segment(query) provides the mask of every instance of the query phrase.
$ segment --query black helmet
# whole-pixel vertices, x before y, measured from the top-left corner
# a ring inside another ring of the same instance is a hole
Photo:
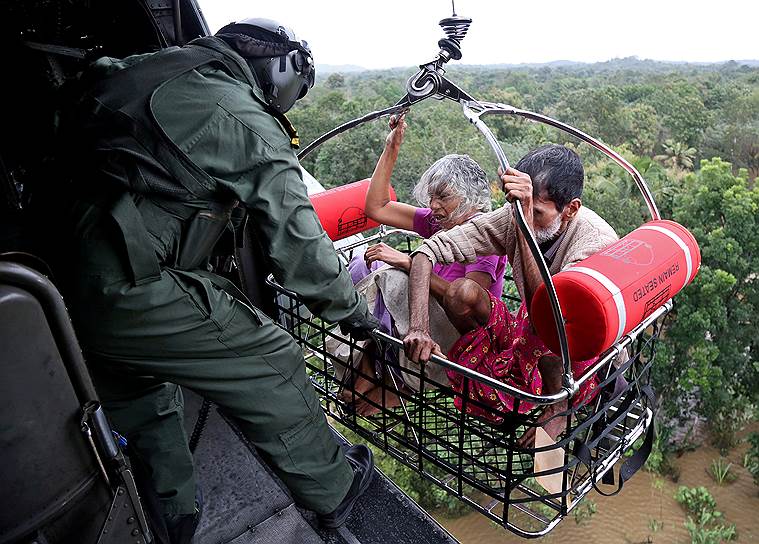
[[[298,99],[303,98],[314,84],[315,74],[313,59],[307,42],[298,40],[292,30],[272,20],[260,18],[251,18],[224,26],[215,35],[224,40],[247,61],[254,72],[270,106],[283,113],[288,111]]]

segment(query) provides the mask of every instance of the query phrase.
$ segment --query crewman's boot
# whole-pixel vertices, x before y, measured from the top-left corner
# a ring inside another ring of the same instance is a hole
[[[354,445],[345,452],[345,456],[352,467],[354,472],[354,478],[351,486],[346,496],[334,511],[330,513],[319,515],[319,520],[321,527],[329,529],[335,529],[341,527],[346,521],[353,508],[356,501],[368,488],[374,475],[374,470],[373,455],[370,449],[363,445]]]
[[[171,544],[191,544],[201,518],[203,509],[203,501],[202,492],[198,486],[196,494],[195,507],[195,512],[191,514],[185,514],[165,515],[164,518],[169,539]]]

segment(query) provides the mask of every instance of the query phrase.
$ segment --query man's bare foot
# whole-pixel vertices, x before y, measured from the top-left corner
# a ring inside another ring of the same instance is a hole
[[[400,406],[401,402],[399,397],[396,393],[392,392],[388,389],[384,389],[384,404],[383,401],[383,386],[377,386],[365,394],[366,398],[358,399],[355,404],[356,413],[365,417],[374,415],[380,412],[380,407],[387,409],[391,409]]]
[[[550,437],[554,440],[565,430],[567,421],[566,415],[554,417],[557,414],[566,410],[567,406],[567,401],[565,400],[560,402],[546,406],[543,412],[538,419],[538,423]],[[536,427],[529,427],[517,442],[517,446],[524,448],[532,448],[534,444]]]
[[[561,389],[563,370],[560,358],[551,354],[542,356],[538,362],[538,367],[542,377],[544,394],[552,395],[558,393]],[[566,416],[552,417],[567,409],[567,400],[546,406],[538,419],[539,426],[542,426],[546,433],[554,440],[566,429]],[[530,427],[517,442],[518,447],[532,448],[535,440],[535,427]]]

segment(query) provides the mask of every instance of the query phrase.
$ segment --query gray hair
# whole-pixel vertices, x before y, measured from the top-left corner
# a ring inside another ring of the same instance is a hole
[[[477,163],[467,155],[449,154],[439,159],[424,172],[413,190],[413,194],[420,205],[428,207],[433,194],[443,194],[449,188],[455,195],[461,198],[461,202],[457,208],[451,215],[452,219],[457,219],[474,211],[487,212],[492,210],[491,189],[485,172]]]

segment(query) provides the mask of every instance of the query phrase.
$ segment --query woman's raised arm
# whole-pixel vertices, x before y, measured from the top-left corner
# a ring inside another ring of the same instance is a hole
[[[365,212],[368,217],[382,224],[398,228],[412,230],[414,217],[417,207],[408,204],[392,201],[390,197],[390,178],[398,156],[403,139],[406,126],[405,113],[398,116],[391,116],[390,121],[391,131],[386,139],[385,146],[373,173],[367,193],[365,203]]]

